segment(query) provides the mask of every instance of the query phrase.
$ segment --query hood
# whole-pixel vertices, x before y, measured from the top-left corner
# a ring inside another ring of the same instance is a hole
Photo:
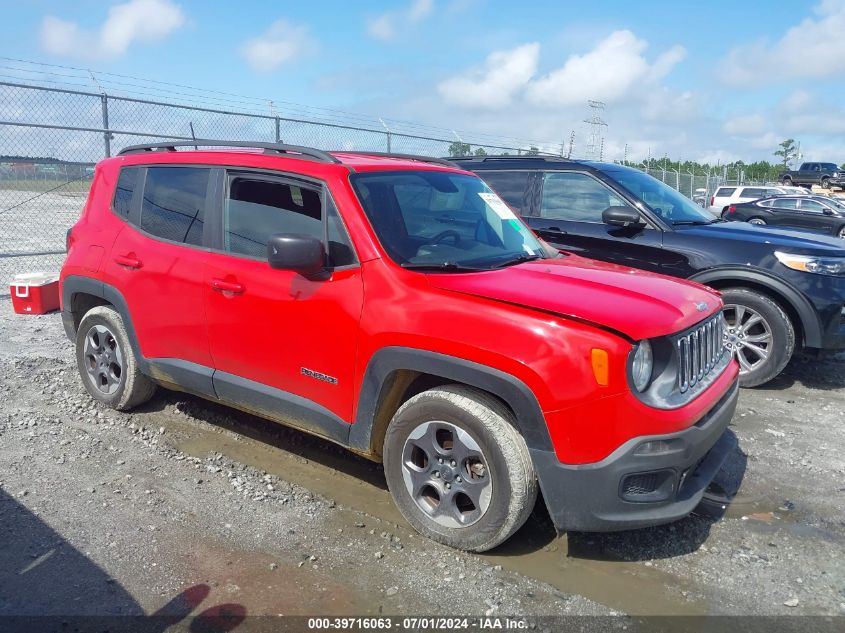
[[[557,259],[533,261],[501,269],[476,273],[428,275],[429,284],[440,289],[468,294],[545,311],[589,322],[598,326],[619,332],[635,340],[671,334],[688,328],[719,310],[721,303],[718,293],[696,283],[625,267],[569,255]]]
[[[845,257],[845,242],[841,238],[814,233],[768,226],[760,226],[749,224],[745,222],[720,222],[709,225],[695,226],[675,226],[674,230],[681,231],[686,235],[699,235],[703,237],[731,239],[741,241],[770,244],[793,253],[826,256],[836,256]]]

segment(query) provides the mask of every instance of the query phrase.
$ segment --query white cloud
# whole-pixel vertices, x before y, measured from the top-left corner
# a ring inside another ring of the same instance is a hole
[[[49,15],[43,19],[40,31],[40,45],[49,54],[86,59],[112,59],[123,55],[134,42],[151,42],[163,39],[186,24],[186,15],[180,6],[170,0],[128,0],[130,1],[110,7],[106,20],[97,30],[91,31],[80,28],[77,23]]]
[[[644,82],[653,82],[667,75],[675,65],[685,57],[685,50],[677,45],[660,56],[652,65],[643,56],[649,44],[626,29],[612,33],[589,52],[582,55],[571,55],[561,67],[532,82],[528,90],[528,98],[537,105],[556,106],[582,104],[589,98],[612,103],[628,95],[634,87],[641,87]]]
[[[317,46],[310,36],[306,26],[291,24],[284,20],[278,20],[271,25],[269,29],[259,36],[245,41],[240,48],[240,53],[253,69],[262,72],[270,72],[300,56],[309,52]]]
[[[434,0],[412,0],[411,4],[401,11],[389,11],[368,20],[367,25],[367,32],[372,38],[384,41],[394,40],[400,28],[410,26],[426,19],[432,14],[434,7]]]
[[[824,0],[814,8],[815,17],[808,17],[784,33],[782,37],[774,42],[762,40],[733,48],[722,61],[720,67],[720,75],[723,81],[731,85],[747,87],[768,84],[791,79],[816,79],[824,77],[839,77],[845,68],[845,0]]]
[[[736,116],[725,121],[722,127],[725,132],[731,135],[744,136],[750,136],[762,134],[766,130],[767,124],[766,118],[760,113]]]
[[[481,68],[473,69],[462,75],[447,79],[438,85],[438,92],[449,104],[480,109],[497,109],[508,106],[517,92],[525,87],[537,71],[540,48],[539,43],[529,43],[507,51],[498,51],[490,54]]]

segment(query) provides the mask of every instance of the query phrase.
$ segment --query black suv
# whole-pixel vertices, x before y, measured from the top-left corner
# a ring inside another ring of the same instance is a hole
[[[722,291],[728,325],[727,343],[741,364],[741,386],[761,385],[779,374],[797,349],[817,350],[845,350],[845,244],[834,238],[716,219],[677,191],[638,170],[620,165],[540,157],[502,157],[452,158],[459,166],[477,173],[512,206],[543,239],[557,248],[597,259],[694,280]]]

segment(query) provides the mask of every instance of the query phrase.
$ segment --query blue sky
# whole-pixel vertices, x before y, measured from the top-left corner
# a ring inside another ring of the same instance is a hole
[[[621,158],[627,144],[629,157],[668,156],[713,161],[770,159],[778,141],[790,136],[800,140],[805,157],[845,163],[845,112],[843,108],[845,57],[845,0],[782,3],[713,1],[693,7],[683,2],[513,2],[493,0],[405,0],[398,2],[285,2],[279,1],[201,2],[193,0],[76,0],[72,2],[34,0],[6,4],[0,28],[0,55],[154,79],[227,92],[358,112],[442,127],[560,144],[575,130],[576,155],[586,141],[587,98],[606,101],[606,157]]]

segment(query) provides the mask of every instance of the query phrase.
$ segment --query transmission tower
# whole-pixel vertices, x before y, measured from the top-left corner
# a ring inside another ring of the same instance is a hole
[[[608,124],[600,117],[605,107],[605,103],[600,101],[592,100],[588,100],[588,105],[591,110],[591,116],[583,121],[590,126],[586,150],[586,158],[593,160],[601,160],[601,156],[603,148],[603,128],[606,128]]]

